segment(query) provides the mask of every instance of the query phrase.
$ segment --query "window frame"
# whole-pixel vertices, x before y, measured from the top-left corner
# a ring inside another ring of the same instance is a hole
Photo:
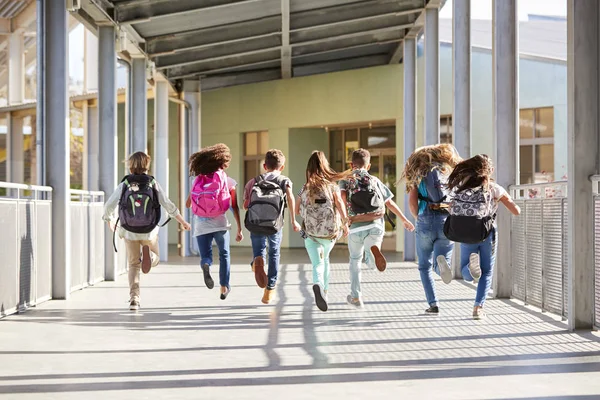
[[[555,139],[554,124],[554,106],[545,106],[541,107],[531,107],[519,109],[519,160],[521,156],[521,148],[525,146],[532,146],[532,167],[531,169],[533,174],[532,179],[532,183],[535,183],[536,175],[542,174],[544,171],[537,171],[536,166],[537,156],[536,147],[544,145],[552,145],[554,150]],[[539,110],[550,109],[552,110],[552,137],[543,137],[521,138],[520,133],[520,129],[521,112],[526,111],[532,111],[533,119],[532,130],[535,136],[536,128],[538,123],[537,119]],[[553,166],[552,173],[552,180],[555,180],[555,171]]]
[[[243,173],[244,177],[247,177],[246,164],[247,161],[257,161],[257,167],[255,173],[253,176],[254,178],[262,173],[263,167],[262,162],[264,163],[265,154],[261,154],[260,150],[262,147],[262,136],[263,132],[267,138],[267,146],[268,144],[269,134],[268,130],[259,130],[255,131],[243,132]],[[257,134],[256,149],[256,155],[247,155],[247,142],[249,134]]]
[[[444,115],[440,115],[440,143],[443,143],[454,144],[454,138],[453,131],[449,128],[453,127],[453,115],[451,114],[446,114]],[[450,132],[446,134],[449,136],[449,141],[443,141],[442,139],[442,135],[441,131],[442,121],[444,122],[448,132]]]

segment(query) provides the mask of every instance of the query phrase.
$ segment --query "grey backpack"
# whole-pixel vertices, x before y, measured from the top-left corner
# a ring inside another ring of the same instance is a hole
[[[259,175],[256,179],[251,191],[249,204],[245,217],[245,227],[252,233],[263,235],[272,235],[278,232],[283,228],[284,220],[284,210],[286,206],[285,195],[283,188],[283,177],[278,177],[267,180],[263,175]]]

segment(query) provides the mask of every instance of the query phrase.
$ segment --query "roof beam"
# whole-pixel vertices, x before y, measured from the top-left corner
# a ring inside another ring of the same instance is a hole
[[[282,40],[281,51],[281,75],[283,79],[287,79],[291,78],[292,74],[291,45],[290,47],[290,0],[281,0],[282,28],[281,36]]]
[[[218,76],[210,77],[202,79],[202,90],[211,90],[230,86],[247,84],[279,79],[281,77],[279,68],[275,69],[259,71],[255,71],[239,74]]]
[[[134,24],[148,21],[159,18],[178,15],[187,13],[191,11],[207,10],[211,9],[232,7],[239,3],[258,3],[264,0],[206,0],[202,1],[194,0],[155,0],[152,2],[145,0],[130,0],[115,4],[115,19],[120,24]]]
[[[318,29],[323,29],[335,27],[355,23],[360,23],[395,17],[409,16],[420,12],[424,9],[419,8],[417,9],[410,9],[405,11],[399,12],[391,12],[360,17],[320,24],[297,28],[292,30],[292,32],[301,32],[313,30]],[[415,21],[413,18],[411,22]]]
[[[395,64],[399,63],[402,58],[404,49],[404,41],[401,41],[396,48],[392,53],[389,60],[389,64]]]
[[[29,5],[16,16],[12,20],[11,32],[15,33],[23,33],[36,19],[36,2],[34,1],[29,3]]]
[[[204,71],[197,71],[192,73],[177,75],[169,75],[169,80],[191,78],[201,76],[205,76],[207,77],[212,75],[225,73],[229,74],[237,72],[247,72],[253,69],[274,69],[280,66],[280,57],[275,58],[263,61],[247,63],[214,69],[207,69]]]
[[[334,72],[353,69],[364,68],[386,64],[388,61],[388,54],[383,54],[383,55],[360,57],[343,60],[338,60],[299,66],[294,68],[294,76],[304,76]]]

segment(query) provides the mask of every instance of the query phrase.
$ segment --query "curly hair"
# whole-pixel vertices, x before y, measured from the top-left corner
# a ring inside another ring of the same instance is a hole
[[[421,181],[432,169],[437,168],[445,175],[449,175],[455,167],[461,160],[455,147],[450,144],[439,144],[435,145],[425,146],[418,149],[409,157],[407,161],[399,183],[405,181],[407,193],[413,189],[417,188]]]
[[[486,185],[492,180],[493,168],[492,160],[486,154],[480,154],[461,162],[455,167],[448,180],[448,189],[460,192],[464,190],[477,188]]]
[[[189,160],[189,171],[191,176],[208,175],[213,173],[221,169],[226,169],[228,168],[232,158],[230,150],[228,146],[222,143],[220,143],[212,146],[206,147],[191,156]]]

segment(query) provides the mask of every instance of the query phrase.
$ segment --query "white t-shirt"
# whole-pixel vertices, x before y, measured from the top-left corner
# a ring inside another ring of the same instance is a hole
[[[193,223],[193,235],[194,237],[211,233],[227,230],[231,229],[231,225],[225,213],[222,215],[214,218],[200,217],[194,214]],[[227,180],[227,185],[229,192],[237,186],[237,182],[229,176]]]
[[[490,182],[489,185],[489,190],[492,195],[493,200],[492,205],[492,215],[497,213],[497,212],[499,205],[500,200],[504,197],[508,195],[507,191],[501,186],[494,182]]]

